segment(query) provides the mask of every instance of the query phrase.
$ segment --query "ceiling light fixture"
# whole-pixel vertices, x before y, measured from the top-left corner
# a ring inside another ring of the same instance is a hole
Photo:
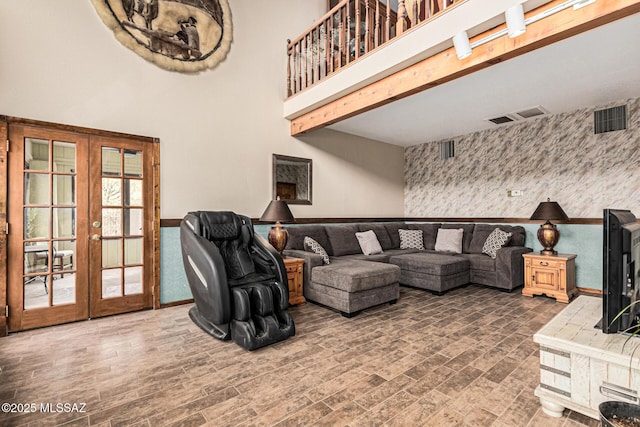
[[[488,43],[505,35],[509,35],[509,37],[515,37],[526,31],[526,26],[541,20],[564,10],[572,6],[576,10],[596,2],[596,0],[568,0],[560,4],[537,14],[527,19],[520,25],[522,32],[517,33],[516,29],[518,26],[514,23],[512,33],[511,28],[498,31],[484,38],[469,44],[469,40],[466,31],[457,34],[453,38],[453,44],[456,49],[456,53],[459,59],[464,59],[471,55],[473,49],[484,44]],[[507,20],[507,26],[510,27],[508,13],[513,9],[513,13],[519,15],[520,11],[513,8],[522,10],[522,17],[524,17],[523,9],[521,3],[508,9],[505,13],[505,17]]]
[[[453,42],[458,59],[461,60],[468,57],[472,54],[472,50],[467,33],[464,31],[457,34],[453,37]]]
[[[522,4],[517,4],[507,9],[505,13],[505,17],[508,31],[508,35],[510,38],[514,38],[525,33],[526,31],[526,27],[523,7]]]

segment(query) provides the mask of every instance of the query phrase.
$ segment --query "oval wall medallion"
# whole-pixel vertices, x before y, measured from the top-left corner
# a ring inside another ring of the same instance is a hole
[[[94,6],[104,23],[113,31],[116,38],[125,46],[147,60],[167,70],[186,72],[195,72],[214,67],[226,57],[232,41],[232,22],[228,0],[92,0]]]

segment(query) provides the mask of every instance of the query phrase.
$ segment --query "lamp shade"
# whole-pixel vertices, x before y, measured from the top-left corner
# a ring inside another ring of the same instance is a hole
[[[260,219],[261,221],[270,222],[282,222],[286,223],[295,221],[294,217],[287,204],[285,201],[277,199],[271,201],[262,215]]]
[[[550,220],[561,220],[565,221],[569,219],[566,214],[557,202],[553,201],[553,202],[548,198],[546,202],[541,202],[530,218],[530,220],[541,220],[545,221]]]

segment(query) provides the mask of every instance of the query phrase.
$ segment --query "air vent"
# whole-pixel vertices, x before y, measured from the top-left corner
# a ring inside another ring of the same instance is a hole
[[[514,120],[513,118],[507,116],[503,116],[499,117],[493,118],[487,120],[495,124],[502,124],[510,122],[513,122]]]
[[[594,111],[594,133],[597,134],[615,131],[623,130],[627,128],[627,110],[626,105],[600,110]]]
[[[455,141],[451,140],[450,141],[446,141],[440,142],[440,159],[442,160],[450,158],[453,158],[455,155],[455,149],[454,142]]]
[[[510,113],[504,115],[496,118],[488,119],[487,120],[497,125],[531,118],[547,114],[550,112],[541,106],[535,106],[518,112]]]
[[[524,119],[546,114],[549,112],[540,106],[536,106],[536,107],[531,108],[521,111],[514,113],[518,116]]]

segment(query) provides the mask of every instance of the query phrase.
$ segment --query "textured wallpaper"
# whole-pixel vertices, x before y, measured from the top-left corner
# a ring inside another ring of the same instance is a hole
[[[455,158],[439,160],[439,140],[405,148],[405,216],[412,217],[529,217],[540,202],[549,197],[560,204],[570,218],[600,218],[604,208],[630,209],[640,218],[640,97],[601,106],[498,126],[492,129],[452,138],[455,142]],[[594,116],[595,110],[627,104],[627,130],[594,135]],[[524,194],[519,197],[507,197],[507,190],[521,190]]]

